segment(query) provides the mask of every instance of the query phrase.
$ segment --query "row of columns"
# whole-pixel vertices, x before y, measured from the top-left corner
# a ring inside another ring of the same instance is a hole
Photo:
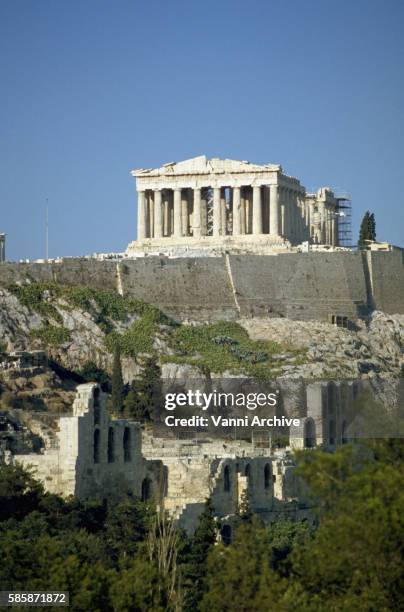
[[[316,205],[313,201],[310,205],[311,213],[309,227],[311,242],[319,244],[327,244],[338,247],[339,241],[338,233],[339,234],[338,216],[334,206],[327,206],[325,202],[320,200]]]
[[[303,193],[274,184],[269,186],[252,186],[252,203],[248,198],[242,197],[242,188],[238,186],[231,188],[232,214],[232,235],[251,233],[258,236],[264,233],[263,208],[266,212],[266,227],[270,236],[287,238],[296,243],[310,238],[310,206],[305,201]],[[189,190],[179,189],[164,189],[165,197],[163,202],[162,190],[138,191],[138,241],[149,237],[159,239],[166,235],[178,238],[189,235],[189,223],[190,201],[187,195]],[[226,202],[223,195],[223,188],[213,186],[213,228],[212,235],[217,237],[227,234],[226,211]],[[197,239],[206,234],[206,200],[202,208],[202,199],[201,188],[194,188],[192,197],[193,211],[192,236]],[[246,204],[248,208],[247,215],[252,217],[251,224],[247,223],[244,217]],[[172,204],[168,195],[172,193]],[[263,207],[264,200],[268,207]],[[252,206],[252,216],[249,210]]]

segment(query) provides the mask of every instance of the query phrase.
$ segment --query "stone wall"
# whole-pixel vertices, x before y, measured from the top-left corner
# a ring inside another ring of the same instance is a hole
[[[73,415],[60,417],[58,425],[58,432],[53,444],[41,454],[30,453],[26,455],[16,454],[14,459],[23,465],[32,467],[38,479],[42,481],[48,491],[65,496],[74,495],[82,499],[101,497],[131,492],[141,498],[142,493],[142,483],[148,472],[141,451],[141,433],[139,425],[125,420],[110,420],[106,407],[106,396],[100,392],[97,384],[90,383],[78,386],[76,398],[73,405]]]
[[[366,252],[370,278],[372,298],[376,309],[391,314],[404,313],[404,250],[395,250],[391,252]]]
[[[0,284],[29,281],[51,281],[63,284],[84,284],[95,288],[113,290],[142,299],[158,306],[168,314],[180,320],[214,321],[220,319],[235,319],[241,316],[280,316],[303,320],[328,320],[331,314],[344,315],[353,320],[376,308],[391,314],[404,314],[404,267],[403,254],[399,251],[386,253],[376,252],[363,254],[350,252],[314,253],[288,253],[273,255],[228,255],[220,257],[194,257],[173,259],[154,256],[123,260],[119,262],[90,259],[67,259],[62,262],[42,263],[5,263],[0,266]]]

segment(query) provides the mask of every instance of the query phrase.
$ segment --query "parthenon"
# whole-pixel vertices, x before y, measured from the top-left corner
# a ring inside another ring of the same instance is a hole
[[[338,246],[338,201],[331,189],[324,187],[313,194],[308,193],[298,179],[285,174],[281,166],[272,164],[258,165],[248,162],[199,156],[182,162],[164,164],[160,169],[134,169],[131,174],[135,177],[138,201],[137,240],[129,245],[128,252],[154,250],[163,250],[168,247],[224,248],[290,248],[305,242],[334,246]]]

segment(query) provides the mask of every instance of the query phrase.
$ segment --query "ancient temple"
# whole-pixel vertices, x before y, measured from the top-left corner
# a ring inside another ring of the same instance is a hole
[[[272,164],[258,165],[247,162],[199,156],[182,162],[164,164],[161,168],[133,170],[131,175],[135,177],[138,202],[137,240],[129,245],[128,252],[136,251],[161,250],[171,247],[217,248],[264,249],[290,248],[306,241],[333,246],[338,246],[338,202],[330,188],[320,188],[316,194],[308,194],[299,180],[284,173],[281,166]]]

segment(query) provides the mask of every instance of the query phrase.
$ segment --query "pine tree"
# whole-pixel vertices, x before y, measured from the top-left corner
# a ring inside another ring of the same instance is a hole
[[[210,498],[205,501],[205,507],[203,513],[200,515],[198,525],[192,538],[184,572],[185,604],[184,608],[185,612],[189,611],[193,611],[197,609],[206,589],[207,561],[208,554],[213,547],[216,541],[217,531],[217,526],[214,514],[214,508]]]
[[[366,212],[361,223],[359,235],[358,246],[360,249],[364,249],[366,246],[366,241],[374,241],[376,238],[376,226],[374,214],[367,211]]]
[[[376,227],[375,216],[373,212],[370,216],[370,228],[371,240],[375,241],[376,239]]]
[[[124,403],[125,417],[144,422],[154,420],[163,405],[163,398],[161,380],[161,370],[155,357],[148,357],[143,364],[143,369],[139,379],[133,380],[131,384],[129,392]]]
[[[123,409],[123,393],[124,385],[122,373],[121,359],[120,354],[120,350],[118,346],[114,352],[113,368],[112,379],[112,388],[111,397],[112,411],[116,413],[121,413]]]

